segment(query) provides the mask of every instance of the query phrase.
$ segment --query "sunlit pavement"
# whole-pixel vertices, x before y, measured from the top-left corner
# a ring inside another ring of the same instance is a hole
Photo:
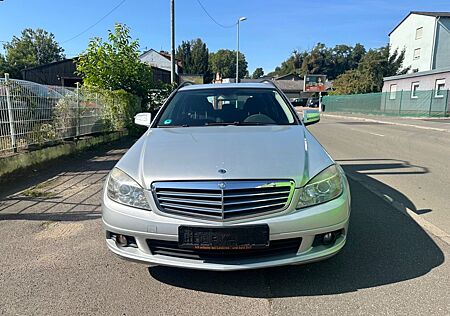
[[[447,153],[440,146],[449,148],[441,136],[386,126],[359,125],[324,117],[321,123],[311,126],[310,130],[355,179],[350,181],[352,192],[352,216],[348,243],[340,254],[326,261],[310,265],[241,272],[218,273],[158,267],[151,268],[121,260],[106,249],[100,216],[99,196],[105,176],[131,143],[118,143],[110,148],[63,160],[52,166],[2,188],[2,199],[0,203],[1,260],[0,281],[0,315],[73,315],[77,314],[130,315],[355,315],[450,315],[450,266],[448,262],[450,247],[440,239],[435,237],[369,189],[373,186],[393,199],[400,199],[430,221],[444,227],[448,218],[442,203],[446,198],[439,195],[449,191],[448,166],[439,167]],[[378,137],[369,133],[385,134]]]
[[[445,131],[432,130],[403,125],[390,125],[379,123],[375,121],[366,121],[336,117],[323,117],[320,123],[309,128],[335,160],[339,162],[350,176],[376,190],[389,200],[397,202],[411,210],[450,236],[450,209],[448,205],[450,190],[450,134]],[[427,127],[440,128],[446,125],[450,126],[450,120],[440,120],[436,122],[432,122],[417,120],[409,120],[421,128],[425,122]],[[396,123],[402,124],[405,120],[397,120]],[[381,118],[383,120],[394,120]]]

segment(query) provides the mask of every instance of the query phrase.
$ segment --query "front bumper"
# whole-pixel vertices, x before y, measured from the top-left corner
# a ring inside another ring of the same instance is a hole
[[[340,251],[345,246],[350,213],[350,196],[347,182],[343,194],[339,197],[326,203],[299,210],[291,209],[295,204],[285,211],[255,218],[237,220],[230,222],[215,222],[172,216],[158,212],[135,209],[112,201],[104,193],[102,206],[103,218],[103,224],[106,231],[116,234],[121,234],[134,237],[136,241],[137,247],[121,247],[112,239],[106,238],[107,245],[110,250],[123,258],[152,265],[161,265],[197,269],[224,271],[264,268],[284,265],[301,264],[327,259]],[[153,255],[146,240],[150,239],[172,241],[178,241],[178,229],[179,225],[194,226],[224,226],[251,225],[264,224],[269,225],[271,241],[276,240],[294,238],[301,238],[302,240],[297,252],[290,256],[258,258],[241,260],[237,263],[219,262],[213,263],[198,259],[188,259],[164,255]],[[342,234],[330,245],[313,245],[316,235],[341,230]],[[298,199],[296,190],[293,201]]]

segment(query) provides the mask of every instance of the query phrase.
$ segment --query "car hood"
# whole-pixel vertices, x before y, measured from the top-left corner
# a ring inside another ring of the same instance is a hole
[[[225,126],[174,128],[154,128],[149,130],[127,153],[120,161],[117,166],[126,172],[135,179],[145,188],[150,188],[152,182],[159,181],[255,179],[291,179],[295,181],[297,186],[301,186],[315,173],[329,166],[333,162],[323,149],[302,125],[295,126]],[[311,165],[311,157],[316,161]]]

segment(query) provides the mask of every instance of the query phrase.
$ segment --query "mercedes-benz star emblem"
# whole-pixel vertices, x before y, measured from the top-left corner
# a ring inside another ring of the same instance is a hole
[[[218,186],[220,189],[225,189],[226,187],[226,183],[224,182],[220,182],[219,181]]]

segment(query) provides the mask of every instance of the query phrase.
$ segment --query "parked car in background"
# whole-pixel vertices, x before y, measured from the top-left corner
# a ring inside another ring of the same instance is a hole
[[[340,251],[346,243],[350,211],[350,191],[344,172],[304,126],[320,121],[320,113],[315,110],[305,110],[301,120],[287,98],[278,88],[269,83],[241,84],[194,85],[181,87],[171,95],[152,122],[150,113],[140,113],[134,118],[137,124],[149,127],[147,132],[130,148],[108,175],[102,198],[102,215],[107,245],[111,251],[122,257],[143,263],[188,268],[224,271],[261,268],[313,262],[331,257]]]
[[[309,98],[294,98],[291,100],[291,104],[296,107],[297,106],[306,106],[308,99]]]
[[[308,99],[306,105],[308,107],[314,108],[318,108],[319,106],[319,98],[317,97],[311,97],[309,98]]]

